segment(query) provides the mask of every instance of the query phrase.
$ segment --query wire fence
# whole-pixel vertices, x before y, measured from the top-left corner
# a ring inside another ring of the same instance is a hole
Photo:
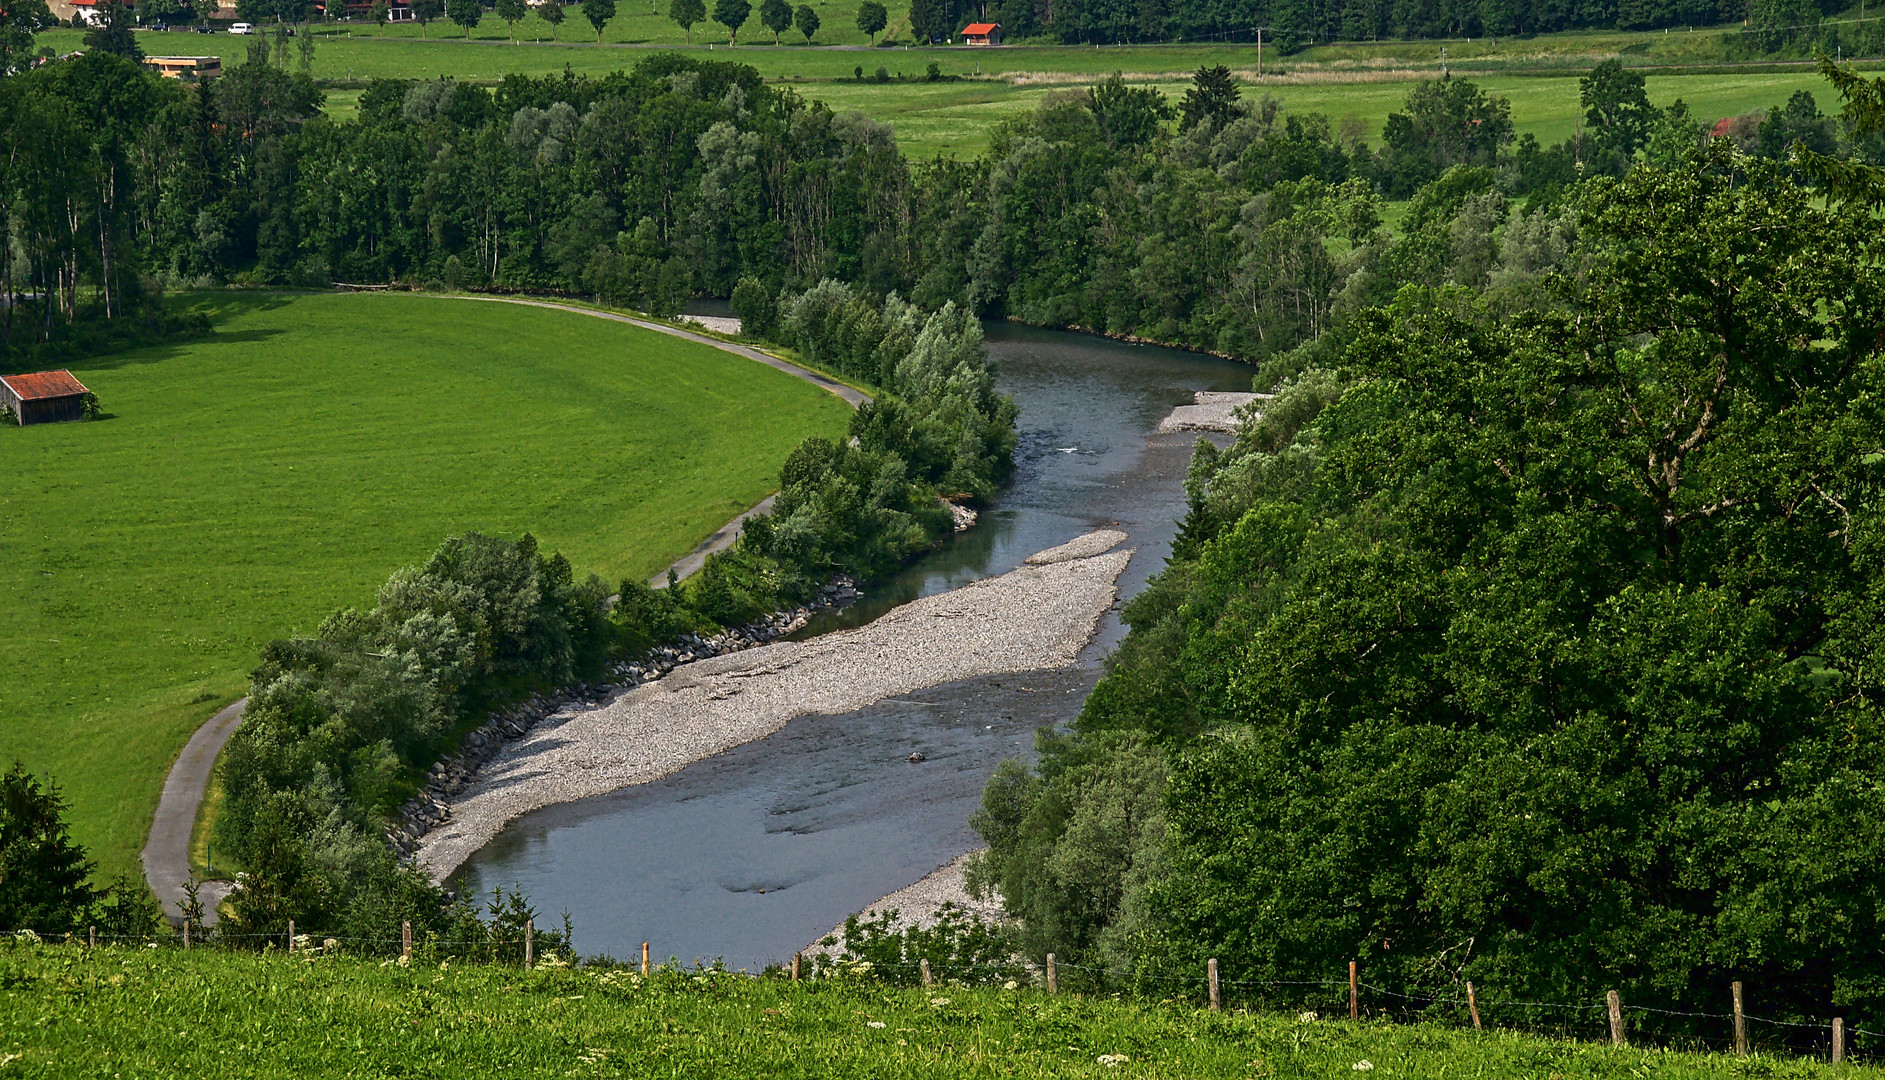
[[[1741,1008],[1728,1012],[1637,1004],[1617,998],[1586,1003],[1502,998],[1468,982],[1449,994],[1412,993],[1365,981],[1354,966],[1349,979],[1291,980],[1221,978],[1212,960],[1203,972],[1137,971],[1061,962],[1050,953],[1044,961],[961,964],[945,958],[865,961],[851,954],[813,951],[789,958],[749,957],[730,965],[724,956],[685,962],[673,956],[657,962],[644,942],[639,957],[598,956],[576,961],[586,968],[638,968],[643,972],[715,972],[797,980],[845,975],[928,986],[959,983],[1025,986],[1050,994],[1129,986],[1142,998],[1254,1013],[1295,1013],[1302,1019],[1342,1018],[1508,1030],[1580,1040],[1599,1039],[1694,1050],[1782,1053],[1838,1062],[1885,1051],[1885,1030],[1845,1024],[1844,1017],[1766,1016]],[[470,937],[411,936],[409,926],[398,937],[294,931],[228,932],[215,928],[172,929],[154,934],[110,933],[94,927],[46,932],[20,929],[4,936],[15,944],[49,944],[150,949],[227,948],[270,953],[357,953],[415,960],[467,959],[499,964],[572,963],[574,956],[536,953],[534,923]]]

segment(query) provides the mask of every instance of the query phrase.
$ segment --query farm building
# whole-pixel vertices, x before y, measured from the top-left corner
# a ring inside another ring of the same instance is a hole
[[[87,389],[65,370],[53,371],[0,377],[0,404],[10,408],[20,425],[83,419]]]
[[[145,59],[145,66],[163,77],[191,81],[200,81],[219,77],[222,73],[221,58],[212,56],[152,56]]]
[[[997,23],[982,22],[969,24],[962,32],[963,44],[974,46],[1001,45],[1001,26]]]

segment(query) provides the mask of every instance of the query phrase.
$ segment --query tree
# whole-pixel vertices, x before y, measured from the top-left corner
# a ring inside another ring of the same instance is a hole
[[[110,53],[135,62],[141,62],[145,55],[132,32],[133,18],[130,8],[116,0],[102,0],[97,9],[100,15],[100,23],[87,33],[83,40],[87,48]]]
[[[1210,68],[1202,67],[1194,74],[1192,87],[1188,88],[1179,106],[1181,131],[1186,131],[1209,119],[1215,128],[1221,129],[1236,117],[1241,95],[1228,67],[1218,65]]]
[[[691,26],[706,20],[706,10],[704,0],[671,0],[670,9],[670,18],[677,24],[683,27],[687,42],[691,45]]]
[[[374,0],[369,11],[369,18],[374,25],[383,26],[390,21],[391,7],[390,0]]]
[[[728,27],[730,31],[729,45],[736,43],[737,33],[751,13],[751,6],[748,0],[716,0],[713,14],[714,20]]]
[[[817,12],[808,4],[800,4],[795,13],[795,25],[804,37],[807,44],[811,43],[821,26],[821,20]]]
[[[472,31],[480,22],[483,12],[482,0],[446,0],[446,12],[449,19],[465,29],[468,41]]]
[[[856,20],[857,28],[868,35],[873,45],[875,34],[883,30],[887,24],[887,8],[877,0],[863,0],[858,9]]]
[[[741,278],[731,295],[730,304],[735,314],[741,321],[741,333],[757,339],[767,339],[772,333],[777,317],[777,306],[771,293],[761,281],[751,276]]]
[[[561,0],[544,0],[537,8],[539,16],[551,26],[553,41],[557,40],[558,29],[565,18],[566,14]]]
[[[506,21],[511,42],[515,43],[515,23],[525,18],[529,12],[528,0],[496,0],[494,10],[498,17]]]
[[[760,21],[764,27],[774,33],[776,46],[780,43],[779,39],[781,34],[792,27],[794,13],[792,7],[786,0],[762,0],[759,11]]]
[[[1387,194],[1401,199],[1455,165],[1490,166],[1497,162],[1500,149],[1511,140],[1513,131],[1508,98],[1488,96],[1469,80],[1447,78],[1419,82],[1406,97],[1403,112],[1391,113],[1384,124],[1380,163]]]
[[[600,43],[605,26],[616,14],[616,0],[582,0],[582,10],[585,17],[595,29],[597,41]]]
[[[40,31],[52,28],[57,22],[43,0],[11,0],[0,11],[0,77],[23,70],[30,61],[33,51],[35,35]]]
[[[145,0],[139,7],[139,13],[147,20],[160,21],[171,24],[182,24],[197,21],[198,15],[192,0]],[[330,7],[338,6],[338,0],[334,0]]]
[[[422,39],[426,37],[426,32],[430,22],[435,20],[443,15],[445,11],[445,0],[410,0],[409,8],[415,20],[420,23],[422,30]]]
[[[911,0],[908,16],[913,38],[919,43],[933,43],[944,39],[954,31],[957,13],[955,0]]]
[[[72,841],[63,820],[65,806],[56,787],[49,782],[43,787],[18,761],[0,779],[0,926],[43,933],[68,933],[84,925],[91,906],[100,894],[88,884],[91,867],[82,848]]]
[[[1625,69],[1619,60],[1612,59],[1599,63],[1580,82],[1580,100],[1585,109],[1586,122],[1601,147],[1617,160],[1604,170],[1620,174],[1646,141],[1659,112],[1647,99],[1645,77],[1641,72]]]
[[[1153,87],[1130,87],[1125,84],[1122,75],[1117,72],[1090,93],[1090,107],[1108,144],[1117,150],[1149,144],[1158,133],[1161,120],[1169,118],[1172,112],[1162,93]]]

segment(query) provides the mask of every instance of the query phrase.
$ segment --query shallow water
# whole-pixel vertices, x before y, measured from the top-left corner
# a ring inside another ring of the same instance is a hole
[[[646,940],[656,956],[751,967],[789,957],[862,907],[918,879],[979,842],[968,824],[987,776],[1004,757],[1032,758],[1033,730],[1070,721],[1099,675],[1099,660],[1124,633],[1114,610],[1074,668],[948,684],[841,716],[801,716],[777,732],[648,784],[526,815],[466,863],[454,880],[465,892],[486,893],[496,885],[522,887],[548,919],[567,909],[573,918],[578,951],[628,957]],[[1130,597],[1162,566],[1184,505],[1183,478],[1195,436],[1150,434],[1173,405],[1189,403],[1194,390],[1248,390],[1249,367],[1196,354],[1003,324],[988,326],[989,352],[1001,364],[999,384],[1020,406],[1016,476],[973,529],[875,589],[864,601],[807,629],[811,634],[868,621],[894,606],[1012,569],[1031,554],[1103,525],[1125,530],[1136,553],[1120,580],[1121,596]]]

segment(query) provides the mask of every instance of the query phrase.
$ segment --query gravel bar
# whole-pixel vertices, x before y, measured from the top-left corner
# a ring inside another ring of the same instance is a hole
[[[688,765],[776,731],[798,715],[844,715],[888,697],[974,677],[1061,667],[1073,662],[1116,597],[1116,583],[1132,552],[1100,549],[1088,557],[1027,566],[895,609],[865,626],[798,642],[780,642],[681,665],[659,681],[621,690],[599,705],[572,704],[547,719],[486,764],[438,824],[419,839],[414,861],[441,882],[511,822],[531,811],[657,780]],[[1113,531],[1108,548],[1125,538]]]
[[[978,849],[960,855],[911,885],[885,896],[858,913],[860,919],[896,912],[890,926],[899,931],[915,927],[929,928],[935,926],[944,907],[949,904],[988,924],[1005,923],[1008,918],[998,897],[978,899],[969,894],[965,880],[968,860],[986,849]],[[844,946],[844,927],[842,923],[806,947],[805,952],[825,951],[837,956]],[[828,949],[820,943],[829,938],[838,938],[838,944]]]

